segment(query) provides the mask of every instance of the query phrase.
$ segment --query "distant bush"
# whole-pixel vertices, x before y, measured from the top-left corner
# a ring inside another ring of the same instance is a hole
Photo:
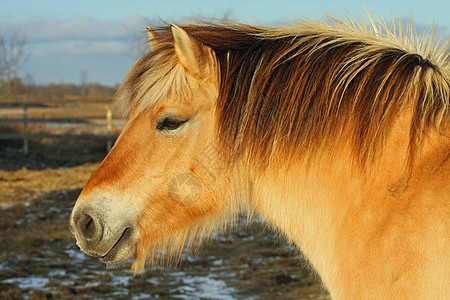
[[[103,85],[96,83],[91,83],[80,85],[61,83],[44,85],[26,84],[19,78],[14,78],[7,82],[0,83],[0,99],[5,100],[17,100],[22,99],[48,101],[55,101],[67,99],[100,100],[107,100],[113,98],[118,87],[116,86],[112,87]]]

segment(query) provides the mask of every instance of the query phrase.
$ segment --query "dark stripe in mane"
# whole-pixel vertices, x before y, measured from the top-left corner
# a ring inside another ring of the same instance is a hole
[[[410,153],[412,158],[423,131],[432,126],[439,129],[449,122],[449,68],[448,51],[439,59],[410,51],[394,39],[362,32],[350,32],[328,25],[316,23],[305,23],[283,29],[248,26],[232,23],[220,24],[202,24],[183,26],[194,38],[213,49],[219,63],[220,92],[217,102],[219,125],[218,140],[231,147],[233,153],[246,153],[260,161],[268,162],[274,153],[281,151],[292,156],[302,155],[312,157],[319,153],[332,153],[334,147],[348,135],[351,127],[350,144],[358,161],[364,163],[373,159],[380,150],[392,124],[402,111],[409,110],[412,114],[412,122],[410,130]],[[143,75],[153,67],[148,62],[162,51],[168,51],[166,57],[173,55],[173,42],[169,27],[158,29],[162,44],[138,64],[146,64],[148,69],[134,68],[121,90],[131,90],[128,95],[135,96]]]

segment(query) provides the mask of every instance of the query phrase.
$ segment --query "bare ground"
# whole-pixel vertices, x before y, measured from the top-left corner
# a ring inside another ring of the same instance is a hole
[[[20,153],[20,143],[1,143],[0,151],[0,299],[151,299],[155,298],[174,299],[329,299],[319,282],[307,269],[305,260],[299,255],[295,255],[292,248],[279,243],[273,233],[262,231],[259,224],[248,225],[242,224],[233,232],[217,237],[209,244],[202,247],[197,253],[185,254],[182,265],[174,268],[153,267],[135,279],[129,272],[130,263],[109,269],[96,260],[85,255],[76,247],[67,225],[69,215],[79,193],[91,174],[105,154],[103,143],[69,144],[31,144],[32,152],[26,157]]]

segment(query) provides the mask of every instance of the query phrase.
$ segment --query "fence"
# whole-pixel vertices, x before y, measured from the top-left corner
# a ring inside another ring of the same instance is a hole
[[[50,139],[73,139],[98,140],[106,142],[106,149],[109,153],[113,143],[117,139],[118,135],[113,133],[113,120],[111,110],[108,106],[101,108],[89,109],[72,107],[74,108],[61,108],[39,104],[24,104],[19,106],[12,104],[0,104],[0,124],[11,123],[22,124],[23,128],[22,133],[5,133],[0,131],[0,140],[4,140],[19,139],[23,140],[23,153],[28,155],[29,149],[29,140]],[[54,124],[58,122],[67,122],[74,123],[81,120],[93,120],[97,121],[102,120],[106,130],[106,134],[63,134],[41,133],[30,133],[29,129],[30,123],[41,123],[46,124],[50,123]],[[32,112],[30,115],[30,108]]]

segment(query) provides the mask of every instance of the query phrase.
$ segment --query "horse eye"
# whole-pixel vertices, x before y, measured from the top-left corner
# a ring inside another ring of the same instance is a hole
[[[171,118],[165,118],[165,119],[159,122],[157,122],[157,124],[156,128],[161,131],[164,130],[174,130],[178,128],[186,122],[187,121],[181,121],[177,119]]]

